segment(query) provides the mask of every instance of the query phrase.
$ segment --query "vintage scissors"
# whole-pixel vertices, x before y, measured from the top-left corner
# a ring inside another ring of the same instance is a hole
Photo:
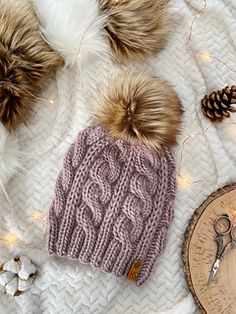
[[[216,219],[214,225],[214,229],[216,233],[216,237],[215,240],[217,244],[217,250],[216,257],[215,261],[212,266],[208,281],[209,286],[214,279],[216,275],[219,268],[221,262],[226,254],[234,248],[236,247],[236,222],[234,225],[231,221],[228,215],[227,214],[223,214]],[[227,235],[231,236],[230,237],[230,242],[224,247],[223,237]]]

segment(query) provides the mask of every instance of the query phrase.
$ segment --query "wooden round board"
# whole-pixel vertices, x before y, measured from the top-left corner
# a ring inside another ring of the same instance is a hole
[[[215,259],[217,246],[215,240],[215,233],[213,225],[216,218],[220,215],[226,213],[232,218],[236,217],[236,184],[234,184],[220,189],[212,194],[208,198],[195,212],[190,222],[185,234],[185,239],[183,247],[183,252],[184,268],[187,281],[194,298],[202,313],[213,314],[236,314],[236,249],[231,250],[224,258],[214,280],[209,286],[207,285],[208,279],[212,265]],[[229,242],[229,235],[224,238],[224,244]]]

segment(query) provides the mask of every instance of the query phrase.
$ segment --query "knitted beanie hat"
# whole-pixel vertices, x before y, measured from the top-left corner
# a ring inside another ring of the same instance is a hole
[[[162,251],[164,247],[167,231],[173,216],[173,204],[175,197],[175,188],[176,182],[174,161],[170,150],[167,146],[172,144],[179,129],[182,111],[179,99],[167,84],[154,77],[130,73],[124,75],[115,81],[107,93],[102,98],[97,111],[96,120],[99,124],[88,128],[80,133],[75,143],[71,145],[64,160],[64,165],[57,180],[54,199],[49,212],[49,254],[54,255],[67,256],[83,263],[87,263],[119,277],[123,276],[141,285],[149,276],[156,258]],[[165,108],[168,103],[169,111]]]

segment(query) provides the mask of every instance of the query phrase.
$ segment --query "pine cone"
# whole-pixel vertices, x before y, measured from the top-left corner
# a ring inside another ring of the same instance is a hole
[[[236,108],[233,107],[232,104],[236,104],[236,86],[230,86],[232,87],[227,86],[221,90],[214,91],[208,95],[205,95],[201,102],[201,106],[203,114],[212,121],[219,122],[220,122],[225,118],[229,118],[230,116],[230,112],[236,112]]]

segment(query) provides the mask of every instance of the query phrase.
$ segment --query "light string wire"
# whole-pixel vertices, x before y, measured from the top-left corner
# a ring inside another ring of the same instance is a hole
[[[214,60],[223,65],[229,70],[232,72],[236,73],[236,70],[231,68],[227,63],[209,53],[210,52],[201,52],[197,50],[193,50],[190,46],[190,44],[192,37],[194,28],[197,21],[199,19],[204,15],[207,8],[207,0],[203,0],[204,3],[202,7],[194,18],[191,24],[186,45],[187,50],[190,50],[196,54],[200,56],[206,61],[210,62],[210,61]]]
[[[236,71],[229,66],[229,65],[218,58],[214,56],[208,52],[202,52],[194,50],[190,47],[190,44],[192,37],[195,25],[198,19],[204,15],[207,8],[207,0],[203,0],[204,3],[203,6],[195,16],[190,26],[188,37],[186,44],[186,49],[192,51],[196,54],[201,56],[203,60],[207,62],[211,62],[213,60],[217,61],[223,65],[229,70],[235,73],[236,73]],[[205,180],[200,180],[192,181],[190,180],[182,174],[182,167],[184,151],[187,143],[192,139],[203,134],[201,131],[200,133],[194,134],[189,135],[188,137],[183,140],[180,153],[180,160],[178,168],[177,175],[178,182],[180,186],[185,187],[191,184],[194,184],[206,182]],[[207,133],[208,129],[212,126],[210,126],[203,130],[204,133]],[[220,189],[216,182],[212,182],[210,181],[206,183],[216,184]],[[235,123],[233,122],[229,124],[235,125]]]

